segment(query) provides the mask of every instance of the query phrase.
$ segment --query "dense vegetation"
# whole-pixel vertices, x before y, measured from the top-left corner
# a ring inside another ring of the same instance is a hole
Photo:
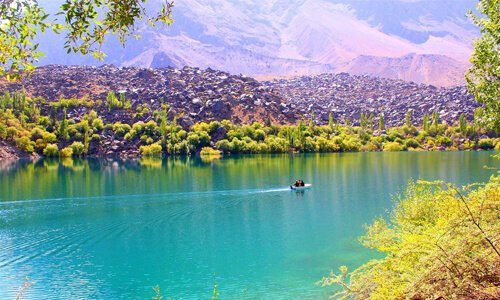
[[[500,299],[500,293],[500,234],[500,178],[494,176],[486,185],[472,186],[460,189],[452,185],[425,182],[411,183],[403,196],[399,198],[389,220],[377,219],[367,228],[367,234],[360,239],[365,247],[375,249],[385,254],[384,258],[371,261],[349,274],[346,267],[341,267],[339,274],[332,274],[321,281],[325,285],[339,284],[343,289],[335,295],[361,299]]]
[[[480,0],[477,6],[477,11],[481,14],[475,15],[469,10],[469,15],[472,20],[479,28],[481,32],[481,36],[475,41],[474,48],[471,58],[472,65],[466,75],[468,89],[478,102],[483,103],[485,107],[478,111],[479,119],[483,125],[500,131],[500,42],[500,0]]]
[[[29,153],[36,152],[50,157],[59,156],[63,157],[93,155],[103,155],[102,139],[106,137],[123,142],[127,149],[139,149],[142,156],[183,155],[190,155],[198,153],[204,148],[203,155],[217,155],[219,151],[211,151],[206,147],[226,153],[268,153],[307,152],[399,151],[442,150],[500,149],[499,140],[493,131],[485,131],[473,122],[468,122],[463,115],[456,124],[450,125],[441,123],[437,112],[425,117],[423,124],[413,124],[411,113],[407,114],[405,125],[386,129],[382,115],[378,124],[373,124],[373,115],[361,115],[360,126],[341,125],[330,117],[329,124],[317,126],[312,118],[306,122],[302,121],[295,125],[252,124],[242,125],[232,124],[229,120],[196,123],[189,128],[183,128],[177,124],[176,118],[169,120],[167,116],[167,105],[163,110],[153,112],[153,119],[147,122],[139,121],[129,124],[120,122],[106,123],[96,111],[92,110],[80,117],[67,118],[67,111],[72,108],[102,106],[108,111],[124,111],[136,117],[145,112],[140,105],[133,110],[129,102],[123,94],[117,96],[113,93],[109,93],[106,100],[100,101],[69,99],[62,99],[56,102],[46,102],[42,99],[31,99],[23,93],[5,93],[0,99],[0,138],[14,144],[20,149]],[[46,115],[41,113],[42,103],[45,107]]]

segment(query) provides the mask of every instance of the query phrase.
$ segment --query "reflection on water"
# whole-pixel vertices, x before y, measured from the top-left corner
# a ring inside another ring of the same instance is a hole
[[[486,152],[440,153],[360,153],[292,155],[232,156],[205,162],[197,158],[180,158],[131,160],[89,159],[41,160],[35,163],[23,162],[0,166],[0,299],[13,299],[26,274],[38,282],[27,291],[26,299],[95,298],[103,299],[128,298],[148,299],[152,296],[151,287],[159,283],[165,295],[187,299],[207,298],[211,295],[212,277],[216,271],[221,297],[231,299],[315,299],[328,297],[328,290],[317,287],[313,283],[341,264],[356,266],[376,255],[360,246],[356,239],[363,231],[362,226],[392,206],[390,196],[402,190],[410,178],[431,180],[443,179],[460,184],[487,180],[492,171],[483,169],[484,165],[499,166]],[[314,184],[310,190],[291,191],[288,185],[299,178]]]

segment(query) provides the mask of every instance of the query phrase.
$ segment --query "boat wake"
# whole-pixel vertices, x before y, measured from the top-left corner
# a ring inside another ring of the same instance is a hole
[[[63,201],[106,200],[140,199],[146,200],[151,199],[165,198],[168,199],[189,198],[196,197],[225,196],[252,195],[252,194],[269,193],[288,191],[291,189],[287,187],[288,188],[278,188],[256,189],[226,190],[207,191],[197,192],[181,192],[141,194],[108,195],[96,196],[83,196],[69,197],[51,198],[29,199],[9,201],[0,201],[0,205],[25,204],[32,202],[44,202]]]

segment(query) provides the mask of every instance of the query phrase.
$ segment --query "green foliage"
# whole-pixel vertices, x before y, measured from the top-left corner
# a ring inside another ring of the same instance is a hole
[[[131,130],[131,129],[130,125],[126,124],[122,124],[121,122],[115,122],[117,123],[113,124],[113,130],[115,134],[116,135],[121,137],[123,136]]]
[[[412,127],[412,112],[410,109],[406,114],[406,126],[408,127]]]
[[[432,124],[434,125],[434,129],[437,134],[439,131],[439,126],[438,128],[439,122],[439,114],[436,109],[432,115]]]
[[[384,131],[385,129],[385,118],[383,113],[380,113],[379,118],[379,129],[380,131]]]
[[[34,151],[35,143],[30,140],[27,136],[22,136],[24,137],[15,138],[15,142],[17,147],[22,150],[28,153],[32,153]]]
[[[459,118],[459,126],[460,132],[464,135],[468,134],[467,133],[467,123],[464,112],[462,113]]]
[[[220,151],[209,147],[204,147],[201,149],[200,156],[202,156],[219,157],[220,157],[221,153]]]
[[[416,184],[410,183],[406,193],[399,198],[389,220],[378,218],[367,228],[367,234],[360,239],[365,247],[377,250],[385,255],[384,258],[372,260],[351,273],[344,266],[339,274],[331,274],[320,282],[324,285],[339,284],[343,290],[336,295],[358,299],[496,299],[500,297],[498,265],[500,264],[500,254],[498,245],[500,198],[500,179],[493,176],[489,183],[478,188],[471,186],[460,189],[450,184],[421,182]]]
[[[473,53],[471,57],[472,66],[466,74],[466,78],[469,92],[474,95],[476,101],[484,104],[484,108],[480,110],[477,120],[483,125],[493,129],[498,132],[500,131],[500,99],[499,101],[500,90],[500,1],[496,0],[480,0],[477,5],[477,9],[480,15],[474,15],[470,10],[468,15],[472,20],[481,29],[481,37],[475,41]]]
[[[411,138],[409,139],[407,139],[405,143],[406,147],[411,148],[409,147],[414,148],[419,148],[420,146],[420,145],[415,139]]]
[[[162,146],[158,144],[150,144],[152,145],[148,145],[140,146],[140,152],[142,156],[151,157],[161,157],[162,155]]]
[[[18,135],[18,131],[15,127],[11,126],[6,129],[6,134],[7,138],[11,139],[12,140]]]
[[[403,147],[400,143],[396,142],[389,142],[385,144],[383,148],[383,151],[390,152],[399,151],[403,151]]]
[[[99,132],[103,130],[104,128],[104,123],[102,119],[98,118],[97,118],[93,120],[91,124],[93,129],[95,132]]]
[[[422,124],[423,130],[428,131],[429,131],[430,127],[430,120],[428,115],[426,113],[423,118],[423,126]]]
[[[109,34],[116,35],[123,45],[127,37],[137,31],[137,20],[147,18],[148,23],[152,26],[157,22],[172,24],[171,14],[173,3],[168,1],[163,4],[154,17],[148,17],[144,6],[145,0],[120,1],[112,0],[101,0],[79,1],[66,0],[57,14],[63,15],[62,23],[45,12],[38,1],[22,0],[8,0],[0,2],[0,13],[2,20],[0,27],[0,75],[6,75],[7,80],[19,78],[32,72],[35,67],[35,61],[44,55],[37,50],[39,45],[35,41],[40,34],[50,30],[58,34],[64,29],[66,34],[64,47],[70,52],[85,54],[91,53],[96,59],[101,59],[106,56],[101,50],[102,45]]]
[[[72,154],[77,155],[75,156],[80,156],[84,154],[85,148],[84,144],[80,142],[76,141],[77,142],[73,142],[70,147],[72,150]]]
[[[492,139],[486,138],[484,139],[480,139],[478,143],[478,147],[481,149],[488,150],[493,149],[495,146]]]
[[[58,155],[59,150],[57,145],[55,144],[47,144],[44,150],[43,149],[43,154],[48,157],[57,157]]]
[[[64,158],[71,157],[72,157],[73,153],[73,149],[71,147],[67,147],[60,150],[62,151],[59,152],[59,156]]]
[[[68,140],[69,138],[68,125],[66,109],[65,107],[63,110],[63,117],[61,122],[59,126],[59,130],[58,132],[59,138],[61,138],[63,140]]]

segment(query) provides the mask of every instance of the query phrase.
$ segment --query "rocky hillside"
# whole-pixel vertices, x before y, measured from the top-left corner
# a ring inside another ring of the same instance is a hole
[[[52,65],[40,68],[26,82],[26,90],[29,95],[36,97],[42,97],[50,101],[57,101],[61,98],[86,98],[90,100],[105,100],[108,92],[124,93],[131,103],[130,109],[112,112],[108,112],[105,101],[95,101],[92,107],[79,107],[68,110],[69,116],[81,115],[94,108],[107,123],[119,121],[131,124],[139,120],[147,121],[153,118],[154,111],[162,109],[162,104],[168,104],[170,118],[178,115],[180,124],[187,127],[197,121],[205,121],[229,119],[236,123],[265,122],[269,119],[276,124],[295,123],[302,118],[307,119],[314,113],[316,124],[327,124],[329,112],[333,114],[335,120],[342,122],[347,119],[356,124],[361,113],[374,114],[376,121],[379,113],[384,113],[387,125],[398,125],[404,122],[406,112],[412,109],[415,122],[421,122],[424,114],[430,114],[436,110],[440,113],[440,119],[452,124],[463,111],[470,121],[477,105],[464,87],[442,88],[398,80],[375,78],[367,76],[352,76],[345,74],[327,74],[316,76],[260,82],[252,78],[209,69],[203,70],[196,68],[171,69],[118,68],[111,66],[95,67],[73,66],[68,67]],[[0,89],[21,90],[20,84],[1,81]],[[48,105],[44,105],[41,110],[49,110]]]
[[[105,101],[99,102],[93,108],[108,122],[120,121],[130,123],[138,120],[149,121],[154,111],[162,109],[162,104],[168,104],[170,119],[177,115],[181,124],[187,127],[194,122],[202,121],[230,119],[237,123],[265,122],[269,119],[278,124],[294,122],[296,114],[285,116],[281,111],[283,98],[252,78],[208,69],[204,70],[186,67],[182,69],[165,68],[161,69],[129,68],[118,68],[111,66],[94,67],[78,66],[60,66],[52,65],[39,68],[29,79],[25,85],[27,94],[33,97],[41,97],[52,102],[64,98],[86,98],[90,100],[105,100],[108,92],[123,93],[131,102],[131,108],[118,114],[107,112]],[[21,90],[20,83],[10,83],[3,81],[0,85],[0,89]],[[89,107],[81,107],[76,111],[69,111],[70,114],[82,114],[88,111]],[[143,112],[140,116],[132,117],[138,112]]]
[[[450,124],[458,120],[461,113],[465,113],[468,120],[472,120],[474,109],[479,106],[463,85],[449,88],[438,88],[434,86],[410,82],[365,76],[351,76],[345,73],[339,74],[325,74],[317,76],[309,76],[286,80],[285,79],[262,82],[265,86],[271,88],[273,92],[278,94],[283,98],[282,102],[287,106],[281,110],[287,115],[302,115],[309,116],[313,111],[317,122],[322,123],[328,122],[330,111],[336,121],[344,122],[347,118],[352,123],[357,124],[361,113],[368,114],[373,113],[376,121],[380,113],[384,113],[386,124],[391,126],[400,125],[404,122],[406,113],[411,110],[415,124],[421,124],[424,114],[432,114],[436,109],[439,113],[440,119]]]

